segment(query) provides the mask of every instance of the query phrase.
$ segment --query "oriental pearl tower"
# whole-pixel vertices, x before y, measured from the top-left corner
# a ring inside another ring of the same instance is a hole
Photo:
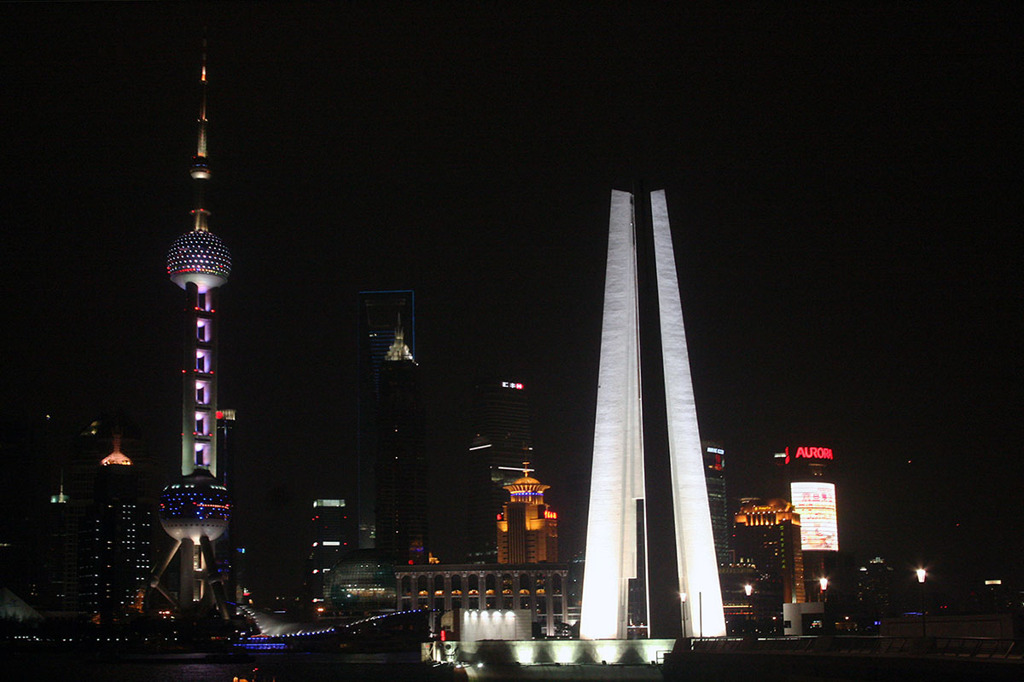
[[[149,585],[176,605],[181,613],[201,612],[214,603],[222,618],[229,618],[212,542],[226,532],[231,512],[231,501],[225,486],[218,480],[216,430],[217,394],[217,359],[216,290],[227,282],[231,267],[230,254],[219,237],[210,232],[203,188],[210,175],[207,159],[206,74],[206,43],[204,39],[201,75],[201,103],[198,121],[198,144],[189,171],[195,187],[195,207],[192,212],[194,228],[174,240],[167,257],[167,272],[171,280],[185,291],[185,343],[182,369],[183,393],[181,457],[182,480],[165,488],[161,496],[159,516],[163,528],[175,541],[169,552],[154,570]],[[161,583],[161,578],[175,553],[180,553],[180,584],[177,601]]]

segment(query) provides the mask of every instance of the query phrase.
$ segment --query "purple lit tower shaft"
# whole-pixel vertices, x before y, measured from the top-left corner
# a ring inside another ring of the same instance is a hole
[[[182,481],[166,488],[161,498],[160,515],[162,526],[177,542],[150,579],[150,585],[171,601],[175,601],[159,582],[175,552],[180,551],[180,588],[177,603],[180,611],[190,610],[212,598],[224,619],[228,614],[211,542],[226,532],[232,506],[227,490],[217,479],[216,427],[217,423],[217,342],[215,290],[228,281],[231,267],[230,255],[220,238],[210,232],[207,224],[209,213],[205,207],[204,186],[210,175],[207,158],[206,77],[205,40],[201,75],[202,101],[200,110],[197,151],[189,170],[196,187],[193,229],[177,238],[168,252],[167,271],[171,280],[186,292],[184,339],[181,470]]]

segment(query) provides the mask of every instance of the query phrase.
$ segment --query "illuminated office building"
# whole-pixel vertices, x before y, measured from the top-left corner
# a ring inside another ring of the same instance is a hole
[[[428,562],[427,477],[423,409],[419,384],[419,370],[400,326],[396,331],[394,340],[380,368],[377,419],[378,428],[376,476],[376,548],[380,554],[398,563],[424,563]]]
[[[307,590],[314,605],[320,605],[324,600],[324,582],[333,567],[349,552],[354,549],[354,545],[346,502],[342,499],[318,499],[313,501],[313,511],[311,519],[312,538],[306,578]]]
[[[821,577],[834,578],[839,557],[838,522],[836,504],[836,486],[829,472],[834,462],[834,454],[832,448],[813,446],[786,447],[784,452],[776,455],[775,460],[788,488],[791,501],[801,520],[801,543],[803,547],[806,589],[811,594]]]
[[[378,419],[378,408],[381,366],[394,342],[396,330],[402,328],[403,341],[415,358],[416,351],[415,298],[412,290],[388,290],[384,291],[363,291],[358,294],[357,307],[357,358],[358,380],[357,405],[358,412],[357,435],[358,468],[355,493],[357,501],[358,541],[360,549],[369,549],[375,546],[375,528],[377,443],[379,434]]]
[[[231,499],[219,476],[217,451],[218,347],[216,296],[218,288],[227,282],[231,269],[230,254],[220,238],[209,230],[204,188],[210,176],[207,154],[207,75],[205,40],[200,82],[201,92],[197,150],[189,170],[195,189],[195,207],[192,212],[193,229],[174,240],[167,256],[167,273],[172,282],[185,291],[185,336],[184,359],[181,371],[183,392],[181,447],[181,481],[165,488],[160,501],[160,520],[164,530],[175,540],[171,550],[153,572],[150,585],[184,613],[200,612],[214,603],[222,618],[228,618],[223,579],[219,572],[213,543],[227,531],[231,514]],[[180,578],[177,600],[162,583],[161,579],[174,554],[179,554]]]
[[[858,571],[856,587],[856,599],[858,607],[876,621],[895,614],[896,577],[893,567],[882,558],[876,556],[866,564],[860,567]]]
[[[62,475],[60,493],[52,499],[51,514],[55,523],[59,519],[64,528],[56,530],[61,542],[60,549],[51,556],[52,581],[60,596],[52,604],[65,611],[90,611],[96,606],[96,599],[80,592],[81,588],[91,589],[81,573],[90,563],[94,550],[83,545],[83,527],[94,514],[97,502],[98,463],[116,450],[131,460],[130,477],[134,483],[133,498],[140,511],[152,518],[156,511],[159,486],[155,463],[147,453],[138,427],[126,413],[117,410],[102,413],[79,431],[73,440],[71,458]],[[149,523],[143,541],[149,553],[157,539],[155,524]],[[122,470],[118,481],[127,475],[127,470]],[[113,475],[112,470],[105,473],[107,478]]]
[[[140,612],[151,560],[150,543],[152,518],[150,510],[139,500],[140,481],[132,461],[121,451],[119,434],[115,434],[111,452],[101,460],[96,470],[92,504],[81,519],[79,530],[78,565],[78,589],[80,610],[98,616],[102,624],[112,623],[132,612]]]
[[[514,483],[522,473],[522,461],[531,459],[533,448],[528,391],[523,382],[507,377],[503,379],[490,379],[478,381],[475,386],[471,414],[473,433],[469,446],[467,503],[468,507],[467,536],[469,544],[468,561],[481,563],[493,563],[497,561],[497,548],[493,522],[509,497],[504,487]]]
[[[73,579],[77,581],[77,563],[75,555],[69,554],[72,543],[69,538],[71,531],[68,526],[69,498],[65,493],[62,473],[58,493],[51,495],[46,514],[46,545],[44,555],[44,567],[45,583],[41,592],[40,606],[48,610],[64,610],[66,595],[69,589],[68,583]],[[77,536],[73,545],[77,547]]]
[[[216,447],[219,477],[223,485],[231,491],[233,497],[239,494],[235,479],[236,467],[235,429],[237,420],[236,410],[225,408],[216,410]],[[214,551],[217,562],[217,570],[223,582],[225,595],[235,601],[241,601],[238,591],[238,568],[241,558],[237,546],[237,538],[235,530],[235,519],[230,518],[227,529],[214,543]]]
[[[550,487],[531,477],[527,462],[523,462],[522,476],[504,487],[510,496],[497,520],[498,564],[527,564],[558,561],[557,513],[544,504],[543,493]]]
[[[800,541],[801,519],[790,502],[780,499],[773,499],[765,502],[755,499],[744,502],[735,517],[734,540],[738,564],[752,567],[756,570],[758,599],[763,602],[768,601],[776,605],[781,612],[781,603],[806,602],[804,579],[803,554]]]
[[[664,593],[695,595],[680,604],[681,610],[667,622],[658,622],[647,634],[659,637],[682,630],[682,622],[700,623],[703,635],[720,636],[726,632],[708,496],[666,198],[663,190],[645,196],[614,190],[611,196],[609,237],[585,569],[580,634],[585,639],[625,639],[629,630],[630,586],[638,576],[648,576],[644,592],[658,596],[646,603],[664,612]],[[641,372],[654,370],[640,360],[659,362],[641,349],[640,328],[653,321],[640,313],[651,309],[641,298],[651,274],[648,262],[638,267],[639,250],[653,254],[653,272],[658,308],[656,329],[661,341],[666,419],[668,452],[645,439]],[[675,544],[674,580],[651,586],[648,556],[667,549],[665,541]],[[648,508],[649,490],[666,491],[657,503],[670,502],[671,508]],[[671,522],[674,540],[668,540],[663,530]]]
[[[728,511],[725,471],[725,450],[720,443],[709,441],[702,441],[701,446],[704,458],[706,485],[717,561],[720,567],[731,564],[730,542],[731,532],[731,521]]]

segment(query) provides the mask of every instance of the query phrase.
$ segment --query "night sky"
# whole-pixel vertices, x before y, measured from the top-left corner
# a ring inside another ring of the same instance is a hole
[[[182,292],[165,277],[165,251],[189,223],[202,26],[209,26],[210,224],[234,254],[235,269],[221,294],[220,405],[238,410],[238,540],[248,546],[256,596],[288,592],[301,582],[305,526],[314,497],[355,497],[356,292],[390,288],[415,289],[417,345],[430,437],[435,555],[458,560],[462,460],[471,435],[467,412],[475,379],[504,376],[527,384],[533,406],[537,477],[552,486],[546,498],[560,513],[564,555],[583,549],[598,367],[609,192],[637,181],[667,191],[702,436],[725,443],[730,497],[765,495],[773,453],[788,445],[822,445],[835,449],[841,547],[862,562],[880,554],[902,571],[923,562],[947,585],[1010,575],[1024,555],[1022,474],[1020,25],[1009,10],[909,2],[785,10],[750,3],[717,14],[652,6],[592,10],[559,4],[526,10],[477,6],[220,3],[21,4],[0,6],[0,70],[4,156],[0,407],[6,424],[47,414],[71,436],[105,409],[126,409],[172,476],[179,462]],[[7,464],[3,498],[54,492],[60,463],[48,455]]]

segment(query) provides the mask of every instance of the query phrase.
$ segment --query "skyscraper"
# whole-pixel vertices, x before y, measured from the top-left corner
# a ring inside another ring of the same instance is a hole
[[[409,290],[365,291],[358,294],[357,332],[358,344],[358,402],[357,446],[358,465],[357,490],[358,543],[360,548],[373,548],[375,544],[375,520],[376,492],[375,473],[378,432],[377,417],[379,394],[380,369],[389,350],[394,342],[396,329],[402,327],[405,343],[415,358],[416,352],[414,291]]]
[[[310,600],[315,607],[321,607],[324,601],[324,583],[334,565],[354,548],[346,503],[344,499],[318,499],[313,501],[313,513],[311,519],[311,547],[307,567],[306,585]]]
[[[64,611],[83,611],[94,607],[96,602],[87,600],[79,591],[85,583],[81,571],[88,566],[90,559],[84,558],[94,550],[82,545],[83,535],[81,530],[97,504],[98,485],[102,477],[98,477],[98,463],[116,450],[131,460],[130,476],[136,483],[135,501],[140,510],[146,510],[150,517],[155,514],[159,489],[155,467],[144,447],[138,427],[127,414],[121,411],[108,411],[98,416],[78,432],[73,441],[73,450],[53,512],[64,519],[64,530],[60,534],[63,543],[58,560],[62,563],[61,592],[61,606]],[[143,539],[149,552],[156,540],[153,524],[149,523],[148,535]],[[128,474],[128,470],[110,470],[105,475],[122,474],[121,478]]]
[[[725,475],[725,451],[721,443],[709,441],[702,441],[701,445],[703,453],[708,497],[716,555],[719,566],[724,566],[730,564],[730,545],[731,525],[729,517]]]
[[[512,484],[521,476],[523,460],[531,460],[533,449],[527,388],[522,382],[506,378],[480,380],[475,385],[471,415],[473,431],[468,450],[469,461],[466,468],[469,479],[467,494],[468,516],[467,539],[469,544],[468,561],[476,563],[494,563],[498,557],[493,522],[508,498],[505,486]]]
[[[580,634],[587,639],[626,638],[630,579],[648,572],[647,554],[659,547],[638,547],[638,537],[646,543],[653,520],[663,526],[670,518],[674,528],[677,584],[659,587],[658,600],[668,591],[696,595],[681,604],[687,620],[700,623],[703,636],[726,634],[708,499],[671,234],[664,190],[650,194],[650,213],[635,206],[633,194],[614,190],[611,197],[609,241],[590,502]],[[649,509],[645,502],[657,478],[645,478],[647,468],[656,477],[667,468],[662,461],[646,462],[641,383],[641,306],[638,274],[637,247],[651,238],[636,228],[639,220],[650,223],[653,233],[654,272],[658,295],[658,330],[661,342],[664,379],[671,509]],[[675,621],[681,626],[684,613]]]
[[[400,327],[396,330],[394,340],[380,368],[377,422],[378,429],[376,474],[376,548],[398,563],[426,563],[428,559],[427,502],[427,469],[425,449],[423,408],[420,393],[418,368]]]
[[[102,459],[95,471],[95,484],[92,503],[83,517],[79,528],[78,587],[80,607],[88,613],[99,615],[101,623],[110,623],[126,615],[129,611],[141,609],[141,595],[144,589],[151,559],[150,548],[151,511],[140,500],[140,481],[132,461],[120,450],[121,434],[115,434],[112,452]]]
[[[236,423],[236,409],[216,409],[216,449],[219,478],[224,486],[230,490],[233,497],[239,493],[235,482],[236,464],[235,459],[236,453],[234,432]],[[223,581],[226,595],[234,595],[234,600],[238,600],[237,590],[238,584],[236,566],[240,557],[236,547],[237,541],[235,530],[235,522],[233,518],[229,522],[228,529],[213,543],[217,560],[217,570]]]
[[[839,549],[835,483],[829,474],[829,469],[834,462],[834,454],[832,448],[813,446],[785,447],[785,452],[775,456],[787,486],[790,498],[801,519],[801,540],[804,557],[805,577],[807,592],[812,593],[818,580],[823,577],[834,579],[833,570],[836,566]]]
[[[543,492],[551,487],[530,476],[529,462],[524,462],[521,477],[503,488],[511,495],[497,521],[498,564],[520,564],[558,561],[557,514],[544,503]]]
[[[162,526],[175,541],[174,547],[155,571],[149,584],[171,601],[176,602],[159,581],[173,555],[180,550],[180,582],[177,606],[181,611],[192,611],[203,603],[215,601],[224,619],[228,614],[212,543],[226,531],[230,519],[231,503],[225,486],[218,479],[216,426],[218,377],[217,372],[218,342],[215,291],[227,282],[231,268],[230,254],[219,237],[209,231],[204,186],[210,175],[207,157],[206,60],[205,40],[201,74],[201,103],[198,124],[198,144],[189,172],[195,186],[195,207],[192,212],[193,229],[174,240],[167,257],[167,273],[172,281],[185,291],[185,342],[182,372],[183,390],[181,460],[182,481],[167,487],[161,497],[160,518]]]
[[[41,596],[41,606],[46,609],[59,610],[65,607],[66,594],[69,590],[68,583],[78,575],[74,555],[70,554],[72,543],[68,537],[72,530],[68,528],[69,497],[65,494],[62,473],[59,492],[51,496],[46,515],[46,548],[44,557],[45,584]]]
[[[760,596],[772,594],[775,604],[805,602],[803,555],[800,540],[801,519],[791,503],[781,499],[774,499],[766,502],[751,500],[743,503],[735,517],[735,539],[738,561],[742,564],[755,566],[759,577],[757,589]]]

